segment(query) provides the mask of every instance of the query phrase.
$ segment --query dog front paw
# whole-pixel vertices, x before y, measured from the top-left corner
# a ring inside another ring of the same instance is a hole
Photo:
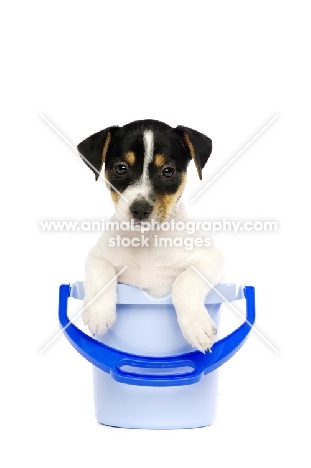
[[[89,329],[92,334],[104,335],[107,331],[114,324],[116,317],[116,304],[114,301],[100,300],[90,303],[91,301],[85,298],[83,310],[82,317],[84,324],[88,326]]]
[[[206,309],[200,313],[193,316],[184,316],[178,320],[183,335],[186,340],[195,348],[204,353],[208,350],[210,351],[212,347],[217,330],[214,323],[207,313]]]

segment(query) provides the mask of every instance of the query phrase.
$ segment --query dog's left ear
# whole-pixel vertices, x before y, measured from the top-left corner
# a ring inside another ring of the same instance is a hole
[[[94,134],[90,136],[78,144],[77,148],[79,152],[83,157],[84,162],[86,163],[95,174],[95,180],[97,181],[98,178],[103,165],[105,162],[108,150],[109,149],[114,131],[119,126],[112,126]]]
[[[200,180],[202,180],[202,170],[211,154],[212,150],[212,140],[205,135],[193,129],[182,126],[177,126],[175,130],[181,135],[182,141],[194,162],[199,176]]]

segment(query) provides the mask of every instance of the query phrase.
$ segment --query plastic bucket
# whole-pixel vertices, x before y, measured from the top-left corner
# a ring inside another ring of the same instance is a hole
[[[95,411],[96,417],[99,422],[106,425],[129,428],[164,429],[191,428],[212,425],[216,417],[218,368],[231,357],[240,348],[250,331],[255,319],[255,305],[254,288],[250,286],[236,288],[235,284],[221,284],[206,297],[205,305],[214,322],[219,325],[220,307],[222,303],[242,299],[246,299],[246,321],[232,333],[214,344],[211,353],[203,353],[193,350],[183,337],[179,328],[174,307],[169,296],[159,300],[154,298],[137,288],[122,284],[117,287],[118,300],[116,321],[113,327],[102,337],[91,338],[70,322],[67,313],[68,296],[83,300],[84,295],[83,282],[77,282],[71,285],[62,285],[60,289],[59,320],[65,334],[75,348],[93,364],[93,376]]]

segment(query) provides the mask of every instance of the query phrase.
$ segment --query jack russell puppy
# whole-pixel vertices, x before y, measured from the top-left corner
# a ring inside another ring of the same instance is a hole
[[[114,232],[104,231],[97,244],[91,250],[86,260],[85,293],[83,320],[93,334],[103,335],[115,322],[117,298],[116,287],[118,282],[138,287],[155,297],[162,297],[170,293],[180,328],[185,339],[195,348],[203,352],[211,349],[216,328],[204,305],[204,298],[221,280],[224,274],[223,254],[203,237],[194,239],[194,249],[185,248],[188,233],[171,228],[172,221],[187,223],[187,216],[180,199],[186,183],[186,173],[189,162],[193,159],[200,179],[202,179],[202,171],[212,151],[212,141],[200,132],[183,126],[172,127],[157,120],[139,120],[120,127],[112,126],[90,136],[78,145],[78,151],[93,171],[97,180],[103,168],[107,186],[115,206],[115,213],[111,220],[115,222],[116,228]],[[123,222],[128,222],[129,229],[121,229]],[[143,232],[142,243],[137,236],[139,232]],[[168,238],[177,241],[173,244],[166,242]]]

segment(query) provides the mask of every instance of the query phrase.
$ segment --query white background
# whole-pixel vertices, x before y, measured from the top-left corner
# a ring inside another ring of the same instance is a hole
[[[1,76],[1,266],[2,270],[1,397],[2,466],[25,466],[157,466],[281,466],[285,461],[301,467],[310,466],[309,442],[310,406],[309,288],[310,262],[309,232],[310,160],[310,25],[307,2],[259,1],[179,2],[33,1],[7,3],[1,14],[2,71]],[[98,237],[97,233],[42,233],[39,224],[41,220],[79,220],[108,218],[113,208],[103,182],[95,183],[93,175],[75,153],[41,118],[42,113],[74,145],[91,134],[111,125],[121,125],[137,119],[155,118],[174,126],[180,124],[199,130],[213,139],[213,153],[200,182],[191,164],[185,197],[188,201],[276,115],[277,119],[187,210],[199,219],[277,220],[279,228],[277,233],[221,234],[216,239],[227,255],[229,280],[257,286],[257,328],[279,351],[278,355],[255,332],[235,357],[221,368],[218,418],[214,426],[196,430],[154,431],[116,429],[97,425],[93,412],[91,367],[61,335],[41,356],[38,351],[59,331],[57,313],[59,284],[83,278],[85,256]]]

